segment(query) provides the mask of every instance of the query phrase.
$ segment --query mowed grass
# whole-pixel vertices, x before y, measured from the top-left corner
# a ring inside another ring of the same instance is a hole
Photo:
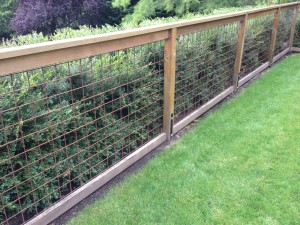
[[[76,224],[191,224],[300,224],[300,55],[292,55],[279,64],[275,66],[266,74],[251,84],[247,89],[215,111],[211,113],[181,139],[167,149],[134,175],[130,176],[111,190],[107,196],[88,207],[68,224]]]

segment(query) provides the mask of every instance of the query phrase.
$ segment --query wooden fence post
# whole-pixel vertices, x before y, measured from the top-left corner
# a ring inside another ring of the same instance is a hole
[[[242,59],[244,50],[244,46],[246,34],[247,26],[248,14],[246,14],[242,20],[240,22],[240,27],[238,37],[238,43],[236,52],[236,56],[234,68],[233,83],[235,90],[236,91],[238,87],[239,74],[241,69]]]
[[[294,13],[292,25],[290,37],[289,43],[290,53],[292,50],[294,39],[296,26],[297,24],[297,20],[298,16],[299,6],[295,6],[294,9]]]
[[[164,77],[164,106],[163,125],[163,129],[167,136],[167,140],[170,141],[173,132],[174,120],[174,111],[175,89],[175,82],[176,60],[176,46],[177,28],[174,28],[169,30],[169,36],[165,43],[164,60],[164,68],[165,72]]]
[[[270,67],[273,63],[273,60],[275,48],[277,35],[279,23],[280,9],[281,8],[278,8],[274,15],[273,28],[271,39],[269,50],[269,56],[268,56]]]

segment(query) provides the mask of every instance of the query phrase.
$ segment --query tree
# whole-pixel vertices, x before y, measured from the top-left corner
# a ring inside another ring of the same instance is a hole
[[[113,9],[111,6],[111,0],[45,0],[21,0],[12,22],[13,29],[17,34],[22,35],[29,33],[33,31],[42,32],[45,34],[53,33],[56,29],[66,27],[76,28],[82,25],[89,25],[93,26],[102,25],[106,23],[112,24],[113,23],[118,23],[121,19],[122,13],[117,9]],[[115,15],[119,14],[119,16],[114,17],[107,14]]]
[[[255,4],[254,0],[141,0],[137,1],[123,0],[113,0],[113,6],[121,8],[124,10],[133,9],[131,14],[130,14],[125,17],[125,21],[130,21],[134,23],[138,23],[147,18],[155,17],[160,16],[175,16],[173,15],[181,16],[185,14],[190,12],[195,13],[199,13],[208,12],[214,9],[222,7],[237,7],[243,5],[251,5]]]
[[[12,32],[11,28],[10,27],[10,22],[17,4],[17,0],[0,0],[0,38],[5,38],[9,37]]]

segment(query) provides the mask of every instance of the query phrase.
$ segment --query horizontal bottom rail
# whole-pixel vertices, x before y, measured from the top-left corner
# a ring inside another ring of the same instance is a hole
[[[256,76],[269,67],[270,63],[268,62],[266,63],[265,63],[252,72],[247,75],[241,79],[239,80],[238,85],[239,87],[243,85],[250,80]]]
[[[276,56],[274,57],[273,62],[274,64],[276,62],[290,52],[290,48],[288,48],[286,49],[280,53]]]
[[[126,169],[157,147],[166,141],[167,141],[167,137],[166,133],[163,133],[158,136],[119,162],[84,185],[63,199],[25,224],[27,225],[48,224],[61,215],[83,200]],[[220,94],[196,110],[179,122],[175,124],[173,130],[175,134],[181,130],[228,96],[235,91],[235,87],[231,86]],[[237,83],[239,87],[243,85],[248,81],[263,71],[271,65],[267,62],[243,78]],[[276,62],[290,52],[291,48],[288,48],[276,56],[275,56],[273,61]],[[291,50],[295,52],[300,52],[300,48],[295,48],[295,47]]]
[[[175,125],[173,130],[174,132],[174,134],[180,131],[181,130],[196,119],[206,112],[221,101],[222,100],[232,93],[234,92],[234,86],[231,86],[231,87],[227,89],[223,92],[205,104],[185,118],[179,122]]]
[[[292,50],[294,52],[299,52],[300,54],[300,48],[298,47],[293,47]]]
[[[146,144],[122,160],[118,163],[89,182],[53,206],[31,220],[25,225],[29,225],[48,224],[61,215],[70,209],[84,199],[101,187],[133,164],[150,152],[157,147],[166,141],[166,135],[167,134],[163,133]]]

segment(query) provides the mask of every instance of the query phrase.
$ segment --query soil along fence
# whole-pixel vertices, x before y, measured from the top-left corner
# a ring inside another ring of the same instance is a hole
[[[47,224],[86,197],[149,152],[172,137],[176,133],[233,92],[239,87],[291,51],[299,51],[299,33],[295,32],[299,6],[299,2],[224,15],[114,33],[5,49],[0,49],[0,224]]]

